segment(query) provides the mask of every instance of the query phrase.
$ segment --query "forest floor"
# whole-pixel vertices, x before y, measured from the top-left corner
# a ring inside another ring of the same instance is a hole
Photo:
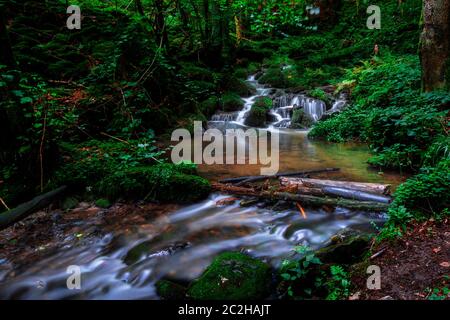
[[[432,289],[448,287],[450,280],[450,219],[446,219],[442,222],[438,223],[432,220],[421,223],[414,223],[403,237],[392,244],[382,243],[372,251],[379,252],[385,250],[378,256],[373,258],[370,263],[379,266],[381,270],[381,290],[368,290],[366,284],[368,275],[356,275],[352,280],[358,292],[350,299],[357,299],[370,300],[374,299],[415,300],[429,299]]]

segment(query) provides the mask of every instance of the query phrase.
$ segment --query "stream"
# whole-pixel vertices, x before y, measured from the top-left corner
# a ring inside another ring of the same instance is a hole
[[[276,211],[260,203],[247,207],[240,206],[240,198],[227,205],[217,205],[219,201],[231,196],[213,192],[205,201],[187,206],[163,216],[159,216],[150,222],[152,229],[138,226],[138,231],[130,234],[124,234],[118,230],[97,238],[83,246],[71,247],[61,247],[50,255],[18,271],[8,270],[6,259],[0,259],[0,299],[158,299],[154,283],[163,277],[186,283],[200,275],[218,253],[230,250],[243,251],[254,257],[262,258],[276,268],[285,259],[293,256],[293,247],[297,245],[307,245],[315,249],[323,246],[330,237],[341,229],[349,227],[366,232],[373,232],[373,224],[382,224],[386,216],[381,214],[353,211],[338,207],[332,212],[321,209],[306,209],[306,220],[295,208],[282,208]],[[368,168],[366,162],[370,156],[368,148],[364,145],[355,143],[334,144],[321,141],[310,141],[305,130],[288,129],[293,106],[301,107],[316,121],[327,111],[325,103],[300,95],[286,97],[276,98],[276,108],[271,111],[274,121],[265,129],[280,132],[280,171],[293,171],[337,167],[341,168],[340,172],[326,174],[326,178],[356,181],[388,183],[396,186],[404,179],[397,174],[379,173]],[[245,99],[244,108],[240,112],[214,115],[209,125],[215,128],[245,128],[245,117],[256,97],[269,94],[273,89],[260,86],[253,76],[247,80],[258,89],[256,95]],[[259,175],[260,165],[199,165],[199,173],[212,182],[223,178],[247,175]],[[69,290],[66,285],[68,275],[66,271],[69,265],[79,266],[82,273],[81,290]]]

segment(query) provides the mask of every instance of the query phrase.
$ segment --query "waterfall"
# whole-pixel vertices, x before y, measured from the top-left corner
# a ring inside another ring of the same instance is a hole
[[[310,116],[313,121],[318,121],[326,111],[326,106],[324,102],[320,100],[308,97],[302,94],[282,93],[273,98],[273,109],[270,110],[271,122],[269,127],[284,128],[290,128],[292,115],[295,108],[303,108],[304,112]],[[256,95],[244,99],[244,105],[243,109],[237,112],[218,112],[212,116],[211,121],[215,123],[214,127],[219,123],[223,123],[219,126],[245,126],[245,122],[247,115],[255,101],[257,97],[269,95],[272,90],[271,88],[266,88],[258,83],[253,74],[246,81],[256,88]],[[338,100],[333,107],[340,108],[345,101]]]
[[[324,102],[323,101],[310,98],[307,98],[304,107],[303,107],[306,114],[308,114],[314,121],[318,121],[326,111],[326,106]]]
[[[340,97],[339,99],[334,102],[332,107],[328,112],[327,110],[327,114],[331,114],[335,112],[341,111],[345,106],[347,102],[344,97]]]

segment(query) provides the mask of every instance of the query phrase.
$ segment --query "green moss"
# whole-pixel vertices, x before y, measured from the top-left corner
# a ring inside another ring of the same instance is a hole
[[[314,88],[316,89],[310,90],[307,93],[308,96],[324,101],[327,104],[331,103],[330,102],[330,100],[328,96],[325,91],[319,88]]]
[[[171,164],[159,164],[154,166],[133,168],[133,169],[115,173],[106,177],[99,182],[98,187],[100,194],[104,194],[111,198],[116,198],[122,196],[141,198],[148,200],[154,200],[166,202],[188,203],[205,198],[210,192],[210,183],[205,179],[195,175],[183,173],[178,166]]]
[[[111,206],[111,203],[106,199],[102,198],[97,200],[96,200],[95,204],[97,204],[95,205],[101,208],[107,208]]]
[[[186,292],[186,288],[178,284],[168,280],[159,280],[156,284],[157,292],[160,297],[165,300],[180,300],[185,299]]]
[[[213,96],[212,96],[200,103],[199,107],[201,112],[206,116],[209,117],[217,111],[220,107],[219,99],[217,97]]]
[[[238,111],[242,109],[244,105],[244,102],[238,94],[229,92],[230,93],[225,93],[221,98],[221,103],[223,111],[230,112],[234,111]]]
[[[294,109],[293,114],[291,120],[291,127],[294,128],[303,129],[311,127],[314,121],[313,120],[310,116],[305,113],[303,109],[297,109]]]
[[[82,189],[90,186],[91,193],[98,197],[105,197],[111,200],[119,198],[141,199],[168,202],[191,202],[205,197],[209,194],[210,186],[208,181],[198,176],[195,165],[183,163],[178,165],[167,163],[154,164],[158,153],[149,145],[139,143],[135,149],[132,144],[117,142],[106,142],[92,141],[77,148],[69,147],[71,160],[67,163],[54,175],[53,182],[55,186],[63,184]]]
[[[285,88],[287,85],[287,81],[285,77],[285,76],[280,68],[271,68],[265,71],[265,73],[257,80],[262,84],[266,84],[276,88]]]
[[[272,107],[273,101],[268,97],[258,97],[255,101],[250,110],[245,120],[245,124],[249,126],[256,127],[265,127],[267,119],[267,114]]]
[[[223,82],[223,89],[226,91],[232,92],[242,97],[248,97],[253,95],[256,93],[256,89],[248,83],[245,81],[241,79],[239,79],[233,76],[225,76]]]
[[[227,252],[217,256],[200,278],[193,282],[188,289],[188,296],[197,300],[237,300],[262,299],[268,296],[271,283],[271,272],[268,265],[258,260],[241,253],[233,252]]]

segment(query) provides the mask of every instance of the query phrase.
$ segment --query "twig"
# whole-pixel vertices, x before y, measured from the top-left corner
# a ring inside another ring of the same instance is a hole
[[[131,143],[127,141],[114,136],[108,134],[104,132],[101,132],[100,134],[111,138],[121,142],[124,143],[128,144],[130,145]]]
[[[9,211],[10,209],[2,198],[0,196],[0,201],[7,210]]]
[[[370,257],[370,260],[374,259],[379,256],[385,252],[387,248],[386,247],[382,249],[381,250],[374,254]]]

